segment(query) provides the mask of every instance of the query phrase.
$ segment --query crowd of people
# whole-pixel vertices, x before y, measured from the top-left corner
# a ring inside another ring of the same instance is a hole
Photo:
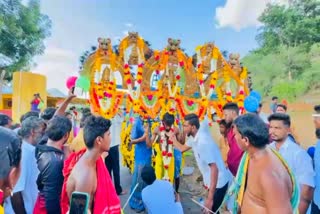
[[[185,115],[182,128],[175,127],[175,116],[169,113],[164,114],[158,127],[151,131],[150,126],[142,116],[136,116],[133,123],[130,146],[134,146],[135,163],[132,176],[129,203],[130,208],[138,213],[145,211],[149,213],[184,213],[179,194],[182,154],[191,149],[202,176],[203,186],[207,194],[200,212],[209,213],[227,210],[233,213],[320,213],[320,105],[314,107],[314,115],[315,133],[318,140],[314,148],[307,151],[300,146],[301,141],[292,125],[293,121],[287,112],[287,105],[278,103],[278,97],[273,97],[270,107],[272,114],[268,116],[261,113],[261,103],[256,111],[240,115],[237,103],[227,103],[223,108],[224,119],[218,121],[221,135],[220,140],[216,143],[212,136],[208,120],[214,115],[207,115],[202,122],[196,114]],[[121,128],[124,116],[121,110],[113,119],[109,120],[93,114],[87,108],[81,112],[80,129],[75,132],[73,125],[74,109],[67,111],[68,106],[75,96],[71,92],[58,109],[48,107],[44,112],[32,111],[26,113],[20,118],[20,127],[13,127],[11,117],[0,114],[0,202],[6,214],[17,213],[68,213],[70,209],[70,200],[74,192],[83,192],[89,196],[88,213],[121,213],[120,196],[128,193],[120,183],[119,149]],[[165,142],[173,144],[174,173],[172,182],[157,179],[151,160],[153,154],[152,147]]]

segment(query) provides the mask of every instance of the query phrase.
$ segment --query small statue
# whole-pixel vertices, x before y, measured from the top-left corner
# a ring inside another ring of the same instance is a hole
[[[100,52],[101,50],[103,54],[106,55],[108,54],[108,51],[111,47],[111,39],[107,38],[98,38],[99,48]]]

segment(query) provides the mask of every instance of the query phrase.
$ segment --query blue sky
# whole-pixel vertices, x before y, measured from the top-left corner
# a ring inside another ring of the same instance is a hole
[[[45,54],[36,58],[37,66],[31,70],[35,72],[45,74],[48,78],[48,88],[55,87],[66,92],[65,83],[66,78],[77,73],[79,65],[78,59],[82,52],[97,44],[97,37],[109,37],[115,43],[119,38],[123,38],[128,31],[137,31],[145,39],[149,41],[154,49],[163,49],[166,45],[169,37],[182,39],[181,45],[191,55],[197,45],[212,41],[222,50],[239,53],[243,56],[258,46],[255,40],[258,25],[257,18],[269,0],[162,0],[43,0],[41,8],[43,13],[47,14],[52,21],[52,36],[45,41],[46,47]]]

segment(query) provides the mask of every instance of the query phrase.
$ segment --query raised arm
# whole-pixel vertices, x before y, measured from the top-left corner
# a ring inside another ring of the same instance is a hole
[[[72,89],[70,89],[68,93],[68,96],[67,97],[59,107],[56,111],[54,115],[55,116],[64,116],[67,108],[70,103],[76,96],[72,93]]]
[[[145,127],[146,143],[148,147],[152,147],[153,144],[157,139],[159,135],[158,132],[159,128],[157,126],[155,129],[152,134],[151,139],[150,140],[150,136],[146,133],[149,133],[149,125],[146,124]]]

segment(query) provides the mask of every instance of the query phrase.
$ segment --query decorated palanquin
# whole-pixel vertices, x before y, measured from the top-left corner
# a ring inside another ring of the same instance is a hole
[[[152,130],[156,127],[162,127],[160,120],[163,114],[168,112],[174,115],[176,120],[174,125],[181,128],[184,116],[190,113],[196,113],[202,120],[207,114],[210,121],[213,112],[222,117],[222,106],[228,102],[237,102],[241,110],[244,111],[243,105],[244,99],[249,93],[246,68],[240,65],[238,54],[231,54],[229,60],[225,60],[219,49],[211,42],[197,47],[194,57],[188,57],[180,46],[181,40],[169,38],[167,46],[161,51],[151,49],[145,40],[137,32],[132,32],[120,42],[115,52],[109,38],[98,38],[99,48],[87,58],[87,59],[79,76],[90,79],[89,101],[93,111],[97,114],[109,119],[113,118],[121,106],[125,106],[126,116],[123,123],[120,149],[123,156],[123,164],[133,171],[134,157],[134,148],[130,146],[130,134],[134,116],[140,115],[147,121]],[[162,178],[173,181],[174,169],[174,163],[173,146],[164,138],[153,144],[154,154],[153,160],[156,170],[157,178]],[[116,78],[116,73],[120,74],[121,78]]]

